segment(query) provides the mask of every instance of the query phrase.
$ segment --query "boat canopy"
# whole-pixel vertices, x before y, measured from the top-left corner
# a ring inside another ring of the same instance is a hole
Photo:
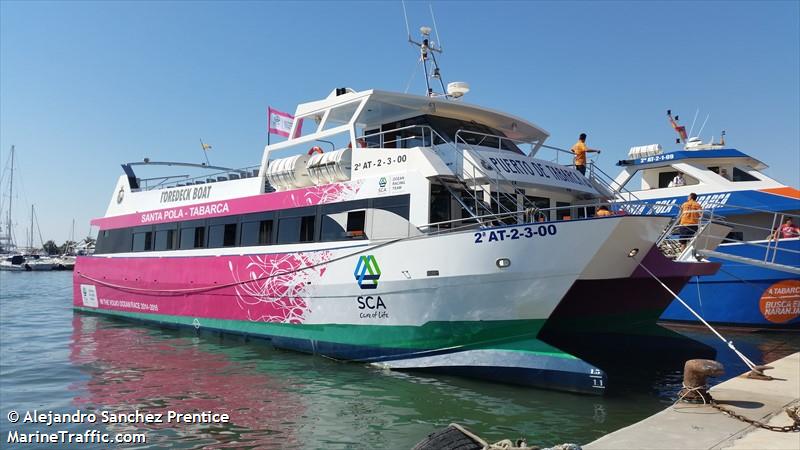
[[[617,166],[627,167],[634,166],[638,169],[658,167],[667,164],[672,164],[679,161],[684,162],[696,159],[713,159],[736,158],[746,159],[745,164],[757,170],[765,170],[768,166],[762,162],[736,149],[712,149],[710,150],[685,150],[651,155],[633,159],[622,160],[618,161]]]
[[[422,115],[428,115],[475,122],[498,131],[510,139],[532,143],[537,147],[549,137],[549,133],[537,125],[520,118],[493,110],[442,97],[429,97],[375,90],[369,90],[358,92],[348,88],[335,89],[326,99],[300,104],[296,109],[295,124],[310,119],[317,124],[316,133],[321,133],[332,128],[330,122],[349,125],[366,129],[375,129],[384,124]],[[290,135],[295,136],[301,134],[294,131]]]

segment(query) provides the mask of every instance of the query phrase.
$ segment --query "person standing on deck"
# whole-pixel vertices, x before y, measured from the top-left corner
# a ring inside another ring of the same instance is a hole
[[[585,175],[586,171],[586,153],[600,153],[600,150],[592,149],[587,148],[585,143],[587,135],[585,133],[581,133],[578,142],[572,147],[570,151],[574,154],[574,162],[576,169],[584,175]]]
[[[778,228],[775,232],[773,236],[775,240],[781,239],[785,239],[794,238],[800,237],[800,228],[794,225],[792,218],[786,218],[782,224]]]
[[[696,193],[690,193],[686,202],[683,203],[680,208],[679,226],[679,234],[682,239],[687,239],[692,237],[696,233],[702,212],[702,206],[696,201],[697,197]]]

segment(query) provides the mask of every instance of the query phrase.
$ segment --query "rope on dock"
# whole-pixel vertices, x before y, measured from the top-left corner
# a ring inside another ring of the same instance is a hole
[[[525,439],[519,439],[515,442],[509,439],[505,439],[494,443],[490,443],[465,427],[456,423],[452,423],[446,428],[430,434],[427,438],[416,445],[413,450],[438,450],[442,448],[455,448],[469,450],[582,450],[579,445],[570,443],[559,444],[551,447],[529,446]]]

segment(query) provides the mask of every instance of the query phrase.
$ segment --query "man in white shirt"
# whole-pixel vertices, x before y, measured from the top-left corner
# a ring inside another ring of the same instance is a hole
[[[668,187],[672,187],[685,186],[685,181],[682,175],[682,173],[678,172],[677,174],[672,180],[669,184]]]

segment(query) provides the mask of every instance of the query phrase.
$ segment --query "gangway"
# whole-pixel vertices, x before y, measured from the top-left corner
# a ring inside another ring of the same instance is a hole
[[[797,220],[800,216],[786,213],[737,206],[712,203],[707,205],[703,211],[697,231],[692,238],[675,237],[679,227],[680,208],[676,205],[670,205],[667,210],[674,209],[675,217],[663,234],[658,244],[664,254],[672,259],[685,261],[693,259],[712,258],[800,275],[800,251],[779,244],[791,240],[795,241],[799,238],[779,239],[775,230],[776,225],[782,223],[784,219],[790,217]],[[730,208],[745,209],[753,213],[765,214],[766,222],[770,222],[769,216],[771,216],[772,227],[768,228],[733,220],[715,213],[715,208],[723,206]],[[720,244],[746,246],[753,251],[764,249],[764,258],[756,258],[719,251]],[[750,229],[769,234],[769,238],[764,240],[752,240],[738,239],[730,232],[736,229]]]
[[[768,269],[786,272],[798,275],[800,275],[800,267],[770,262],[766,262],[762,260],[734,255],[712,250],[699,249],[694,252],[699,255],[705,257],[712,257],[724,260],[746,264]]]

